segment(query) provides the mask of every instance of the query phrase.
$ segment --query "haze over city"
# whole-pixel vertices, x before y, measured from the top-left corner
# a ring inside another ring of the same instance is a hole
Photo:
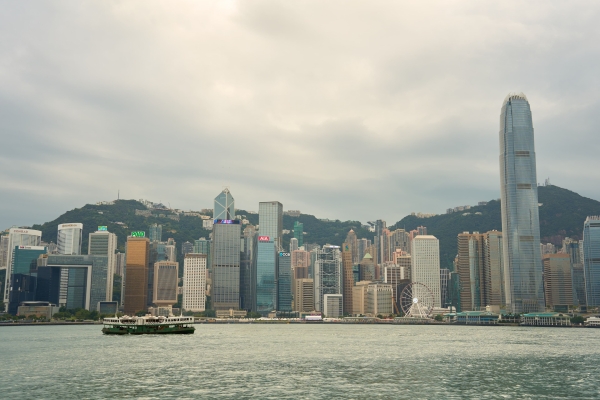
[[[393,223],[412,211],[442,213],[448,207],[499,198],[498,123],[503,98],[510,92],[525,92],[531,105],[535,130],[538,181],[550,176],[553,183],[592,198],[600,198],[595,172],[598,168],[598,79],[600,6],[594,2],[424,2],[405,4],[382,2],[177,2],[131,2],[42,3],[34,7],[22,2],[6,3],[0,16],[0,116],[2,124],[0,208],[0,228],[49,221],[69,209],[118,197],[159,201],[184,210],[211,207],[213,197],[228,185],[240,209],[256,210],[259,201],[279,199],[286,209],[298,209],[324,218],[370,220],[381,218]]]

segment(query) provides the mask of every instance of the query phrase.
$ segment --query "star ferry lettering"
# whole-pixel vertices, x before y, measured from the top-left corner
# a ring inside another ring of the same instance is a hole
[[[268,236],[259,236],[258,239],[259,242],[266,242],[270,241],[270,237]]]

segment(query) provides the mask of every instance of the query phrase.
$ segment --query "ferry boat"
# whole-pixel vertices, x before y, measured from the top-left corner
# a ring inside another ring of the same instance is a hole
[[[125,316],[118,318],[103,318],[103,324],[104,326],[102,330],[103,334],[114,334],[118,335],[131,334],[193,334],[195,330],[194,324],[194,317],[178,316],[168,316],[170,317],[161,316],[157,317],[149,315],[141,317],[131,316]]]

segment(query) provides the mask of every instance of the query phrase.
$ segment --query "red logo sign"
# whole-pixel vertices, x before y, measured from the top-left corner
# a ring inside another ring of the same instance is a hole
[[[259,236],[258,239],[258,241],[263,242],[268,241],[266,242],[270,241],[270,237],[268,236]]]

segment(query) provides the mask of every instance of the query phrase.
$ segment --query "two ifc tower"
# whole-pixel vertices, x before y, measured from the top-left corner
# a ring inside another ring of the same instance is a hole
[[[514,94],[510,93],[505,99],[501,111],[499,136],[500,158],[501,210],[502,219],[504,280],[507,308],[516,313],[543,312],[545,307],[542,275],[543,271],[541,258],[536,165],[534,142],[534,133],[530,105],[524,93]]]

